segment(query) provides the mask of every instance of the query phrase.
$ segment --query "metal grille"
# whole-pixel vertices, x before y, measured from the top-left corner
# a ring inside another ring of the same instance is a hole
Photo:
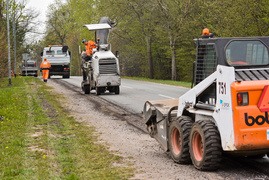
[[[195,85],[196,85],[206,78],[206,77],[212,73],[216,70],[217,61],[216,57],[216,53],[214,45],[213,44],[211,45],[199,45],[198,48],[196,66],[196,72]]]
[[[102,74],[116,74],[117,72],[117,68],[116,59],[112,59],[114,58],[110,59],[100,59],[99,62],[99,73]]]
[[[269,80],[269,69],[254,69],[240,70],[240,69],[235,71],[235,77],[236,81],[244,81],[261,80]]]

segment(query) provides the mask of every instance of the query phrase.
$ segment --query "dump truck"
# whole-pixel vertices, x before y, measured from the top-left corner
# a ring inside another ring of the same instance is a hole
[[[101,17],[99,23],[100,24],[87,24],[82,26],[85,27],[90,31],[95,31],[95,41],[97,44],[97,48],[94,48],[92,57],[90,60],[86,60],[81,57],[82,64],[82,68],[83,72],[86,77],[81,83],[81,87],[85,94],[90,94],[91,90],[95,90],[97,95],[101,95],[99,94],[104,93],[108,90],[111,93],[120,94],[120,88],[121,82],[119,64],[118,56],[118,52],[116,52],[116,55],[112,53],[110,47],[108,43],[109,31],[113,27],[113,22],[107,17]]]
[[[23,76],[32,76],[37,77],[38,75],[38,71],[37,62],[33,60],[23,60],[20,65],[19,67],[20,71],[20,75]]]
[[[173,160],[178,163],[192,163],[197,170],[215,170],[219,168],[222,156],[225,154],[248,157],[265,157],[269,152],[269,120],[268,116],[269,108],[269,59],[268,57],[269,37],[250,37],[216,38],[210,33],[194,40],[197,49],[194,73],[193,87],[177,99],[171,99],[151,101],[145,102],[143,113],[146,126],[149,134],[158,141],[163,149],[168,152]]]
[[[42,61],[44,61],[44,58],[47,58],[47,60],[51,65],[51,67],[49,73],[49,78],[54,75],[58,75],[63,77],[61,78],[70,78],[70,53],[68,50],[68,46],[58,45],[49,45],[49,46],[44,48],[43,52],[41,53]]]

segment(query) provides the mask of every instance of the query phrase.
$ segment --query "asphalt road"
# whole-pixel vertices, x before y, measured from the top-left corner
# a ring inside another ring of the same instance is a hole
[[[147,101],[155,100],[168,99],[177,98],[185,93],[189,89],[187,88],[181,87],[154,83],[141,81],[138,81],[126,79],[122,79],[120,89],[120,94],[116,95],[107,91],[99,96],[100,97],[129,111],[136,114],[142,112],[144,104]],[[63,80],[80,88],[81,86],[82,77],[78,76],[71,76],[71,79],[63,79]],[[90,94],[95,95],[95,90],[92,90]],[[58,78],[57,76],[52,78]]]

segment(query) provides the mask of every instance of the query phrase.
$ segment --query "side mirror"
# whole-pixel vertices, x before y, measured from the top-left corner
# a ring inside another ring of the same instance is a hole
[[[68,48],[68,46],[63,46],[62,50],[64,53],[67,52]]]
[[[118,59],[120,56],[119,55],[119,51],[118,52],[117,50],[115,55]]]

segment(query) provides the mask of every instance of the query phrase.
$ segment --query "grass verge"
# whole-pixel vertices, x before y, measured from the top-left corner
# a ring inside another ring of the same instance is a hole
[[[74,120],[69,113],[59,102],[60,95],[53,94],[50,87],[45,86],[41,79],[30,77],[18,77],[12,80],[12,86],[8,86],[8,79],[0,79],[0,175],[0,179],[97,179],[127,179],[133,175],[133,169],[128,167],[124,167],[123,158],[109,152],[107,147],[98,143],[98,137],[94,135],[95,129],[87,127]],[[119,164],[119,166],[114,166],[114,164]]]
[[[128,79],[141,81],[145,81],[157,83],[170,85],[179,86],[190,88],[191,88],[191,82],[176,81],[168,80],[164,80],[152,79],[140,77],[131,77],[123,76],[122,78]]]

